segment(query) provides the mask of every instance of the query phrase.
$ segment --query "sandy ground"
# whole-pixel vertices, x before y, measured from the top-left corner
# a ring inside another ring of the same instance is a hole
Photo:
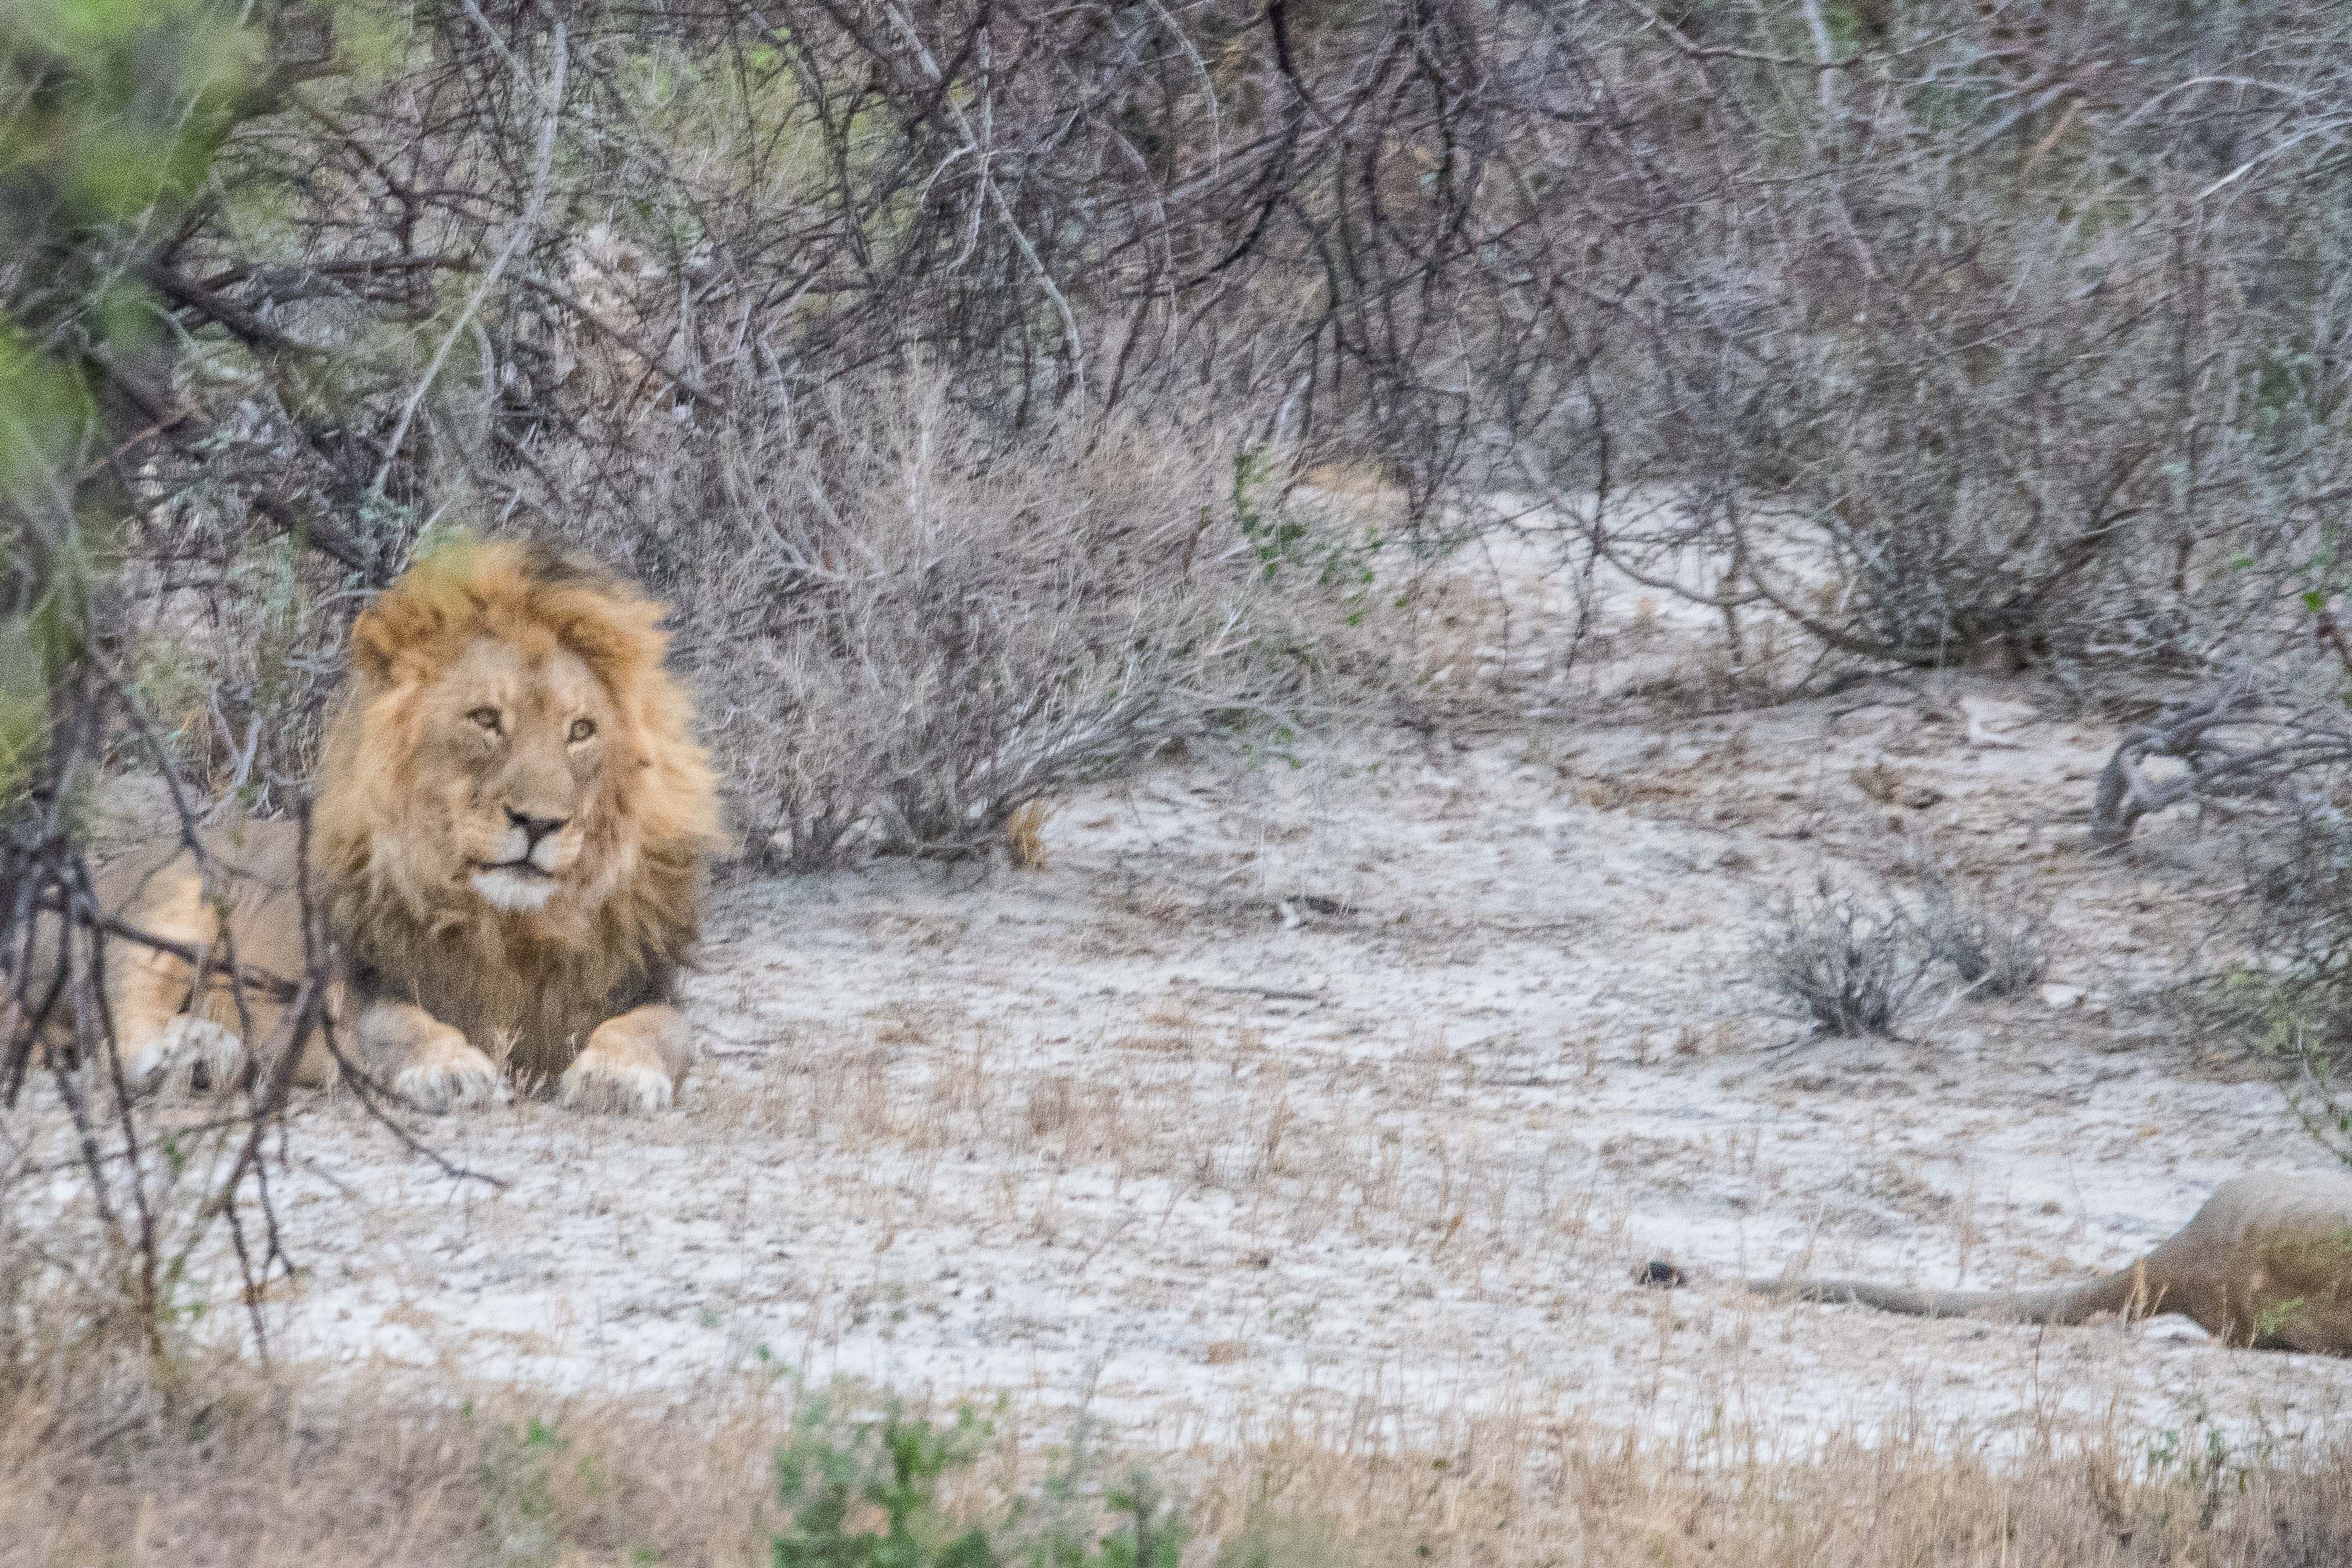
[[[930,1400],[1002,1395],[1046,1412],[1083,1403],[1137,1441],[1179,1443],[1288,1428],[1425,1437],[1491,1412],[1637,1427],[1705,1456],[1912,1424],[1975,1445],[2054,1425],[2250,1455],[2352,1420],[2352,1363],[2221,1350],[2183,1322],[2049,1331],[1756,1302],[1705,1278],[1802,1264],[1945,1283],[2028,1284],[2121,1263],[2179,1225],[2217,1181],[2243,1170],[2323,1168],[2278,1094],[2126,998],[2179,972],[2195,904],[2225,885],[2226,847],[2184,823],[2156,823],[2126,858],[2089,853],[2081,812],[2110,737],[1987,678],[1863,685],[1804,702],[1706,716],[1624,693],[1704,676],[1701,626],[1631,595],[1573,671],[1463,621],[1463,679],[1492,683],[1494,717],[1467,740],[1389,731],[1284,758],[1186,759],[1069,802],[1046,826],[1044,870],[910,867],[725,888],[689,1006],[709,1052],[678,1110],[646,1119],[582,1118],[533,1100],[426,1125],[444,1154],[507,1185],[448,1180],[338,1100],[307,1102],[290,1138],[289,1246],[307,1274],[275,1307],[281,1346],[562,1386],[687,1386],[748,1375],[853,1375]],[[2051,915],[2054,991],[1992,1002],[1934,989],[1897,1040],[1815,1041],[1752,981],[1747,948],[1770,895],[1819,875],[1896,878],[1923,856],[2017,886]],[[1674,1293],[1636,1288],[1632,1265],[1672,1257],[1703,1281]]]

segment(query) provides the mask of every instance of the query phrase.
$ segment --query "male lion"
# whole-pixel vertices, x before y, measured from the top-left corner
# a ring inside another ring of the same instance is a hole
[[[2022,1323],[2074,1324],[2105,1313],[2134,1320],[2169,1313],[2186,1315],[2227,1345],[2352,1356],[2352,1177],[2326,1174],[2244,1176],[2220,1185],[2184,1227],[2137,1262],[2097,1279],[2040,1291],[1983,1292],[1912,1288],[1864,1281],[1787,1279],[1745,1281],[1750,1292],[1781,1299],[1863,1305],[1914,1316],[1984,1318]],[[1654,1260],[1636,1272],[1640,1282],[1672,1286],[1684,1281],[1680,1269]]]
[[[329,1004],[370,1070],[411,1103],[434,1110],[493,1099],[505,1069],[559,1084],[565,1103],[652,1110],[668,1105],[696,1054],[671,991],[697,936],[704,867],[720,842],[716,788],[703,752],[688,737],[689,702],[664,667],[663,607],[596,568],[530,543],[453,546],[419,562],[356,620],[352,635],[352,685],[330,721],[308,868],[341,962]],[[217,1081],[243,1067],[239,1032],[259,1043],[277,1033],[281,999],[247,986],[238,998],[217,977],[232,944],[239,968],[287,977],[303,972],[296,832],[291,824],[256,824],[213,839],[210,886],[183,850],[137,857],[100,879],[101,900],[122,925],[209,957],[205,995],[191,997],[196,972],[183,956],[120,940],[109,944],[108,998],[123,1065],[134,1082],[148,1082],[194,1059]],[[325,1081],[334,1063],[315,1038],[293,1071],[298,1081]]]

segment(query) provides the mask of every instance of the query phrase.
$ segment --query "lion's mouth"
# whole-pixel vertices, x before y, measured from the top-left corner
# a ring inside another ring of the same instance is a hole
[[[545,906],[556,888],[555,877],[526,859],[478,866],[468,880],[475,893],[496,908],[508,913],[530,914]]]

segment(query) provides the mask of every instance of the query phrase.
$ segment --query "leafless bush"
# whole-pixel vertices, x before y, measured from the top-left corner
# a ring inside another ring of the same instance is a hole
[[[1986,894],[1956,886],[1948,877],[1935,875],[1925,879],[1918,921],[1927,953],[1933,961],[1949,965],[1972,993],[1998,998],[2018,993],[2040,978],[2047,963],[2044,917],[2029,905],[2017,889]]]
[[[1758,977],[1807,1017],[1819,1033],[1838,1036],[1892,1033],[1938,967],[1948,967],[1969,994],[1996,998],[2014,994],[2039,978],[2045,966],[2044,921],[2015,891],[1988,894],[1959,887],[1940,872],[1925,875],[1916,909],[1883,884],[1866,894],[1835,885],[1824,875],[1810,896],[1787,894],[1769,905],[1751,953]]]
[[[2344,1077],[2352,1067],[2352,824],[2335,804],[2314,800],[2298,810],[2272,813],[2245,823],[2238,834],[2250,896],[2221,904],[2214,920],[2238,956],[2210,986],[2213,1019],[2227,1033],[2273,1061],[2283,1072],[2296,1109],[2313,1134],[2352,1158],[2352,1103],[2344,1093]]]
[[[288,789],[310,777],[328,705],[340,683],[342,636],[353,598],[336,573],[283,539],[248,539],[215,526],[186,530],[181,549],[116,583],[114,623],[133,702],[160,743],[177,758],[195,800],[276,816],[294,805]]]
[[[2352,466],[2344,428],[2347,229],[2340,214],[2348,120],[2332,87],[2343,61],[2311,53],[2313,12],[2236,18],[2113,6],[2055,12],[1932,5],[1881,10],[1872,26],[1810,32],[1762,8],[1656,27],[1657,49],[1612,57],[1582,117],[1543,129],[1563,170],[1609,169],[1614,179],[1564,177],[1626,243],[1585,277],[1619,279],[1577,395],[1518,445],[1516,463],[1579,512],[1587,544],[1656,586],[1694,593],[1738,617],[1768,609],[1853,655],[1930,664],[1997,653],[2014,664],[2198,672],[2277,632],[2287,587],[2270,570],[2304,551]],[[1694,553],[1713,566],[1695,582],[1670,564]],[[1650,138],[1631,147],[1619,128],[1637,115]]]
[[[1299,607],[1276,608],[1236,496],[1237,449],[1196,431],[1158,429],[1132,420],[1063,417],[1009,440],[992,437],[930,380],[887,383],[866,399],[835,399],[793,439],[768,430],[730,431],[687,502],[693,509],[654,572],[669,578],[681,604],[682,657],[701,685],[743,817],[782,862],[803,869],[832,864],[864,846],[925,855],[963,855],[996,843],[1015,814],[1240,713],[1262,718],[1297,694],[1297,672],[1283,652]]]
[[[1507,510],[1570,551],[1717,605],[1735,641],[1751,612],[1796,621],[1837,650],[1913,664],[1976,658],[2196,673],[2248,655],[2293,599],[2284,563],[2306,559],[2352,476],[2352,290],[2346,19],[2337,10],[1826,6],[1820,29],[1786,9],[1415,4],[1041,7],[1024,0],[923,0],[870,14],[808,0],[665,9],[539,1],[399,13],[400,70],[315,78],[250,117],[226,148],[223,183],[269,191],[281,220],[259,231],[208,208],[131,256],[186,351],[120,366],[121,431],[156,516],[204,520],[203,559],[235,559],[256,533],[298,537],[333,569],[315,601],[382,584],[436,519],[501,520],[571,534],[636,518],[631,555],[653,555],[674,439],[797,443],[828,391],[859,396],[919,356],[992,444],[1108,416],[1181,422],[1200,406],[1302,467],[1328,454],[1377,459],[1406,497],[1403,527],[1425,531],[1497,486],[1530,500]],[[824,765],[787,788],[812,847],[847,833]],[[233,777],[247,719],[224,701],[219,769]],[[909,824],[971,809],[960,799],[902,803]],[[135,550],[179,559],[192,542],[141,531]]]
[[[0,139],[16,150],[0,183],[0,1405],[11,1404],[37,1354],[72,1360],[84,1346],[164,1373],[195,1290],[224,1286],[251,1300],[285,1271],[264,1155],[289,1085],[284,1072],[256,1074],[203,1113],[178,1117],[135,1095],[119,1056],[110,974],[173,944],[131,924],[95,878],[89,820],[119,759],[162,780],[171,806],[151,831],[206,863],[196,821],[205,805],[124,666],[154,617],[167,559],[126,565],[127,519],[196,494],[159,480],[161,453],[186,433],[174,405],[173,351],[148,349],[133,295],[143,256],[210,197],[200,193],[221,139],[254,108],[242,66],[254,56],[222,13],[188,7],[168,15],[15,16],[0,31]],[[285,1060],[323,1013],[324,944],[301,976],[268,977],[283,987]],[[188,953],[196,993],[223,988],[242,1012],[256,985],[226,937],[212,952]],[[243,724],[211,700],[206,713],[241,760],[230,783],[260,786],[260,712]]]
[[[1843,1037],[1893,1032],[1927,975],[1933,959],[1918,920],[1894,900],[1869,901],[1822,878],[1811,896],[1786,894],[1770,906],[1750,952],[1758,978],[1809,1018],[1818,1033]]]
[[[269,238],[202,221],[139,258],[198,352],[181,379],[189,413],[157,455],[156,484],[173,490],[199,482],[380,585],[428,519],[458,504],[554,527],[636,497],[661,425],[761,416],[772,382],[803,397],[921,352],[970,409],[1008,432],[1078,405],[1101,413],[1196,402],[1204,388],[1258,423],[1257,437],[1381,451],[1424,513],[1475,454],[1488,382],[1559,375],[1557,358],[1514,317],[1502,271],[1539,260],[1549,230],[1521,235],[1498,179],[1544,73],[1570,64],[1557,28],[1517,8],[1437,10],[1393,0],[1299,17],[1234,0],[1171,10],[932,0],[871,14],[793,1],[661,12],[593,3],[451,8],[388,16],[412,62],[388,80],[327,75],[236,139],[223,179],[280,192],[285,222]]]
[[[2315,1140],[2352,1164],[2352,1095],[2345,1089],[2352,1051],[2352,724],[2343,697],[2352,662],[2330,609],[2323,608],[2316,622],[2327,656],[2314,663],[2278,658],[2204,686],[2123,737],[2099,777],[2092,809],[2093,841],[2120,850],[2142,819],[2179,806],[2219,820],[2231,833],[2247,876],[2234,894],[2211,901],[2206,931],[2234,956],[2220,975],[2199,977],[2213,1022],[2276,1065],[2294,1110]]]
[[[2310,1136],[2330,1154],[2348,1166],[2352,1166],[2352,1085],[2347,1085],[2340,1063],[2342,1053],[2333,1040],[2323,1040],[2309,1034],[2298,1034],[2272,1052],[2289,1073],[2286,1090],[2289,1106]]]

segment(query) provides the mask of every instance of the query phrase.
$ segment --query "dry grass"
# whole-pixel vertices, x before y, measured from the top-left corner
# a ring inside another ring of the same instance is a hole
[[[917,1189],[948,1156],[984,1151],[1005,1180],[1002,1220],[1023,1220],[1023,1199],[1049,1207],[1057,1173],[1082,1169],[1107,1179],[1112,1191],[1159,1180],[1173,1194],[1225,1194],[1256,1222],[1303,1239],[1333,1223],[1360,1239],[1424,1239],[1469,1228],[1494,1245],[1569,1257],[1603,1239],[1597,1191],[1548,1171],[1544,1154],[1494,1136],[1491,1127],[1387,1125],[1375,1101],[1331,1096],[1313,1066],[1273,1047],[1257,1030],[1209,1028],[1181,998],[1168,998],[1124,1031],[1055,1066],[1033,1061],[998,1030],[963,1018],[884,1009],[854,1041],[792,1042],[763,1052],[760,1071],[709,1083],[700,1134],[792,1148],[803,1173],[838,1166],[853,1176],[911,1156]],[[1396,1095],[1427,1105],[1460,1101],[1475,1066],[1458,1051],[1433,1043],[1398,1053],[1387,1080]]]
[[[1014,868],[1024,870],[1045,870],[1047,864],[1044,833],[1045,826],[1051,814],[1051,809],[1044,800],[1034,800],[1015,810],[1007,820],[1004,829],[1004,841],[1008,858]]]
[[[2340,1471],[2210,1475],[2170,1469],[2159,1474],[2111,1449],[2050,1450],[2012,1469],[1902,1440],[1875,1448],[1843,1444],[1792,1462],[1735,1455],[1705,1467],[1577,1426],[1549,1427],[1507,1421],[1470,1428],[1446,1451],[1373,1452],[1299,1442],[1278,1442],[1215,1468],[1199,1493],[1202,1524],[1240,1542],[1265,1542],[1270,1564],[1489,1563],[1540,1565],[1725,1564],[1725,1568],[1886,1568],[1912,1564],[1961,1565],[2305,1564],[2337,1562],[2352,1544],[2352,1480]]]
[[[1187,1563],[1270,1568],[1705,1564],[1727,1567],[2153,1568],[2319,1568],[2352,1554],[2352,1469],[2340,1448],[2306,1471],[2239,1468],[2227,1457],[2051,1445],[2003,1465],[1942,1450],[1928,1431],[1785,1459],[1721,1442],[1642,1443],[1587,1423],[1502,1416],[1402,1447],[1358,1424],[1340,1431],[1284,1428],[1227,1449],[1097,1455],[1096,1475],[1146,1462],[1171,1484],[1193,1531]],[[211,1360],[184,1366],[169,1399],[150,1385],[93,1405],[83,1379],[17,1388],[0,1436],[0,1565],[52,1568],[88,1564],[332,1568],[337,1564],[749,1563],[763,1557],[773,1521],[770,1456],[790,1432],[797,1398],[781,1383],[663,1398],[539,1397],[504,1389],[420,1391],[365,1378],[331,1385],[302,1375]],[[984,1516],[1066,1462],[1069,1430],[1024,1428],[1016,1411],[1002,1414],[989,1451],[948,1498],[950,1512]]]

